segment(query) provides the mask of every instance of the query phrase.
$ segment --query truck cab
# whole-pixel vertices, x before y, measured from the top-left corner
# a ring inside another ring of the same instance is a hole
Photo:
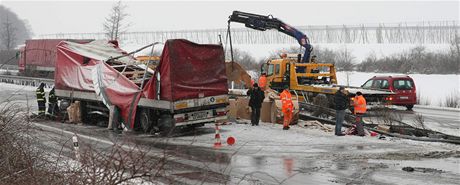
[[[336,74],[335,64],[310,62],[311,63],[301,63],[302,56],[299,54],[282,54],[281,58],[269,60],[261,66],[261,72],[266,73],[267,79],[267,83],[271,89],[281,91],[287,85],[292,93],[300,99],[298,100],[308,103],[313,103],[315,98],[318,97],[322,99],[325,95],[329,103],[329,107],[334,108],[333,95],[338,91],[339,87]],[[387,96],[394,93],[383,90],[369,90],[358,87],[344,87],[349,93],[350,98],[354,96],[357,91],[362,92],[369,105],[382,105],[387,104]]]
[[[292,55],[282,55],[280,59],[273,59],[268,61],[261,66],[261,72],[265,72],[267,76],[267,82],[273,90],[282,90],[285,85],[289,86],[289,88],[293,90],[306,91],[320,93],[330,93],[335,92],[332,87],[333,85],[337,85],[337,79],[334,64],[316,63],[300,63],[300,56],[290,54]],[[314,87],[315,86],[323,86],[322,88]]]

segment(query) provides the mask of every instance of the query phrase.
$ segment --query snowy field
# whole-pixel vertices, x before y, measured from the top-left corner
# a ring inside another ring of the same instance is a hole
[[[9,69],[0,69],[0,75],[4,75],[8,74],[13,75],[17,75],[18,74],[18,70],[14,70],[13,68],[13,70]]]
[[[421,99],[421,102],[427,102],[434,106],[440,106],[441,103],[445,101],[445,97],[449,96],[454,94],[458,96],[460,93],[460,75],[456,74],[446,75],[432,74],[434,75],[418,74],[409,74],[409,76],[413,78],[417,89],[417,93]],[[338,80],[339,85],[361,86],[365,82],[372,77],[381,75],[385,76],[398,75],[403,75],[405,74],[389,73],[375,73],[353,72],[337,72]],[[349,84],[347,84],[347,73],[349,77]]]
[[[423,105],[427,104],[431,106],[441,106],[447,96],[451,96],[453,95],[460,96],[460,75],[456,74],[443,75],[437,74],[433,74],[429,75],[425,74],[409,74],[410,77],[414,79],[417,90],[417,93],[421,100],[420,101]],[[347,72],[341,71],[337,73],[338,83],[339,85],[360,86],[366,82],[366,81],[374,76],[387,76],[404,75],[406,74],[390,73],[374,73],[358,72],[354,71],[352,72]],[[258,77],[258,73],[254,71],[247,71],[253,78]]]

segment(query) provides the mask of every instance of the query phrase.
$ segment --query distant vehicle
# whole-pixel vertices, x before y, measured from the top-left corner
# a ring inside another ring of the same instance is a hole
[[[363,84],[361,87],[371,89],[380,89],[389,90],[395,93],[395,94],[388,97],[388,101],[389,99],[393,105],[404,106],[410,111],[416,103],[417,98],[416,93],[416,87],[414,81],[411,77],[407,76],[374,76]]]
[[[20,48],[20,56],[18,66],[19,71],[22,76],[29,76],[47,78],[53,78],[55,69],[56,57],[56,46],[62,41],[71,41],[81,43],[87,43],[94,40],[92,39],[37,39],[33,39],[31,40],[26,40],[25,45]]]

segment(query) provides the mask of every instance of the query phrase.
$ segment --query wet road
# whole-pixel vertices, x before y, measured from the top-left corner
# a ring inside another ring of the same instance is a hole
[[[456,145],[439,143],[426,143],[394,138],[387,138],[383,140],[368,137],[364,138],[351,136],[335,137],[331,134],[315,129],[307,129],[294,126],[288,131],[282,131],[279,125],[262,123],[260,127],[253,127],[243,124],[235,124],[223,126],[221,132],[223,138],[230,136],[237,138],[237,145],[230,147],[225,145],[219,149],[213,149],[214,137],[214,127],[210,125],[200,128],[193,132],[178,137],[168,138],[160,138],[155,136],[136,133],[115,134],[104,128],[86,125],[63,124],[54,122],[38,122],[34,124],[43,130],[38,133],[41,137],[41,147],[47,148],[50,153],[61,153],[69,158],[74,158],[74,152],[71,143],[67,142],[75,132],[83,143],[94,145],[100,150],[107,150],[115,143],[128,147],[138,146],[142,150],[148,152],[150,158],[161,158],[166,150],[168,157],[167,173],[162,181],[168,184],[184,183],[189,184],[254,184],[457,184],[460,180],[460,147]],[[415,114],[420,113],[433,122],[447,128],[458,128],[458,120],[457,113],[443,111],[414,108],[414,112],[404,112],[404,120],[413,120]],[[7,99],[31,107],[32,112],[36,110],[35,93],[33,88],[1,89],[0,94],[0,101]],[[406,172],[401,169],[408,166],[415,167],[420,170],[412,172]]]
[[[460,111],[448,110],[441,110],[425,108],[414,108],[414,112],[417,114],[421,114],[427,124],[426,125],[430,128],[436,129],[446,133],[448,133],[452,135],[460,136]]]
[[[403,122],[416,127],[420,127],[420,118],[421,118],[424,126],[429,129],[441,132],[446,134],[460,137],[460,110],[456,110],[439,108],[432,108],[420,106],[416,106],[412,111],[408,111],[403,108],[397,107],[393,109],[396,114],[400,114]]]
[[[90,143],[103,149],[115,143],[123,143],[126,147],[139,146],[143,150],[148,150],[151,157],[160,157],[165,150],[169,157],[168,175],[181,182],[192,184],[202,181],[211,184],[336,184],[406,184],[438,184],[454,184],[460,180],[460,148],[454,145],[446,144],[441,145],[403,140],[379,140],[375,138],[362,138],[351,136],[339,138],[326,134],[313,132],[306,136],[303,128],[293,127],[289,134],[264,123],[258,128],[239,124],[230,125],[222,127],[223,137],[233,134],[241,143],[234,147],[225,146],[220,149],[212,149],[214,131],[211,126],[200,128],[193,134],[179,137],[167,138],[159,138],[151,135],[135,134],[127,134],[117,135],[101,127],[57,123],[51,122],[41,122],[36,124],[43,129],[43,134],[47,136],[69,138],[73,133],[77,133],[83,142]],[[261,136],[269,133],[278,132],[282,135],[286,134],[305,137],[296,141],[275,141],[271,138],[250,140],[245,132],[259,132]],[[400,170],[407,166],[437,170],[434,172],[418,172],[410,173]],[[207,174],[205,178],[196,180],[198,174]],[[72,155],[70,145],[68,154]]]

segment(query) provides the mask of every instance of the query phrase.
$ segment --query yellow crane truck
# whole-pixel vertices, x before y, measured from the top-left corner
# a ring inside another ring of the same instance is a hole
[[[304,49],[304,54],[282,54],[280,58],[269,60],[261,66],[261,73],[266,73],[267,77],[267,82],[271,89],[280,91],[287,85],[293,94],[297,96],[303,103],[313,103],[315,98],[320,97],[324,100],[324,96],[328,99],[328,105],[324,105],[324,101],[320,106],[333,107],[332,95],[336,93],[339,88],[334,64],[321,63],[317,63],[311,55],[312,47],[307,36],[303,33],[295,28],[270,15],[268,16],[254,14],[236,11],[228,19],[228,35],[230,39],[230,49],[232,49],[230,26],[231,22],[243,23],[247,27],[258,30],[263,31],[271,29],[275,29],[279,31],[295,38]],[[387,104],[387,96],[393,93],[386,91],[381,91],[365,89],[358,87],[345,87],[349,93],[350,99],[354,96],[356,92],[361,91],[370,105],[378,105]]]

